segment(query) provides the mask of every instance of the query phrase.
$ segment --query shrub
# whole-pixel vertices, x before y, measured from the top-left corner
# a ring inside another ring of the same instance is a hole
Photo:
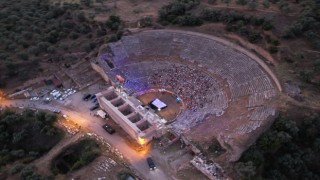
[[[257,8],[258,4],[257,5],[257,0],[249,0],[248,4],[248,8],[251,10],[255,10]]]
[[[79,34],[75,32],[71,32],[69,36],[70,39],[77,39],[79,36]]]
[[[248,1],[249,0],[236,0],[236,4],[243,5],[247,5]]]
[[[109,18],[106,23],[106,25],[109,29],[114,30],[118,30],[121,23],[121,20],[119,16],[112,15],[110,16],[109,17]]]
[[[24,167],[22,164],[18,164],[12,168],[10,172],[10,174],[15,174],[20,172]]]
[[[96,30],[96,34],[98,37],[105,36],[107,34],[105,29],[100,29],[100,28]]]
[[[56,48],[54,46],[50,46],[47,48],[47,52],[51,54],[54,54],[56,52]]]
[[[300,70],[300,75],[301,79],[308,83],[310,83],[313,76],[313,71],[311,70],[302,70],[301,72]]]
[[[159,20],[162,21],[172,22],[177,16],[181,16],[185,14],[186,10],[185,6],[183,4],[176,2],[172,2],[174,3],[171,3],[162,7],[161,8],[158,13],[159,15]]]
[[[145,17],[141,17],[139,21],[141,27],[148,27],[152,26],[153,21],[151,16],[143,16]]]
[[[285,1],[285,0],[281,0],[278,2],[278,6],[281,11],[285,13],[287,13],[291,10],[290,9],[288,2]]]
[[[264,21],[262,25],[263,30],[266,30],[267,31],[272,29],[273,27],[271,22],[269,21]]]
[[[243,178],[246,178],[251,179],[256,173],[256,168],[253,162],[249,161],[244,163],[242,162],[240,162],[236,164],[235,169]]]
[[[278,47],[277,46],[273,46],[273,45],[268,48],[268,49],[271,54],[274,54],[278,52]]]
[[[21,52],[17,54],[18,57],[23,60],[28,60],[29,58],[28,54],[24,52]]]
[[[215,4],[217,0],[208,0],[208,3],[211,4]]]
[[[188,16],[181,16],[176,19],[177,23],[175,24],[178,24],[182,26],[198,26],[202,24],[202,23],[201,19],[195,16],[191,15],[186,15]]]
[[[263,4],[262,2],[264,8],[268,9],[270,7],[270,3],[269,0],[263,0]]]
[[[250,34],[249,32],[248,38],[249,42],[254,43],[256,43],[263,38],[261,37],[260,33],[255,32],[251,32]]]

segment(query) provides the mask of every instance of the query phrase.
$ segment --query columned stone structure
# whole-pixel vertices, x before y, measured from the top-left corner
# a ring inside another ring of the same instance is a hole
[[[113,86],[106,90],[97,94],[96,94],[100,107],[105,110],[114,121],[122,127],[124,131],[128,133],[128,135],[142,145],[147,143],[155,137],[161,136],[164,125],[166,121],[150,111],[145,109],[140,105],[138,100],[131,96],[129,98],[126,94],[116,91]]]

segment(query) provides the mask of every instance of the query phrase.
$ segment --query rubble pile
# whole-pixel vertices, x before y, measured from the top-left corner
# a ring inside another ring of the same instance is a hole
[[[210,162],[206,160],[202,157],[198,156],[196,156],[189,162],[193,165],[210,179],[213,180],[226,180],[230,179],[228,178],[224,175],[224,172],[222,168],[216,163],[212,161],[210,161]]]

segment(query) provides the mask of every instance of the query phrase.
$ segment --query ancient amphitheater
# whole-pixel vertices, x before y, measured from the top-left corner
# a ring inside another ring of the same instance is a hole
[[[245,149],[272,123],[276,115],[276,110],[272,102],[281,88],[280,83],[263,61],[248,51],[234,44],[212,36],[189,32],[170,30],[149,30],[123,37],[120,41],[102,46],[99,51],[98,62],[109,78],[115,80],[116,75],[121,75],[126,80],[122,85],[126,88],[127,92],[133,95],[139,95],[151,89],[167,89],[176,93],[183,101],[184,105],[181,113],[177,116],[175,121],[167,125],[178,134],[183,134],[193,140],[199,140],[191,136],[198,136],[203,139],[215,137],[231,154],[230,160],[236,160]]]

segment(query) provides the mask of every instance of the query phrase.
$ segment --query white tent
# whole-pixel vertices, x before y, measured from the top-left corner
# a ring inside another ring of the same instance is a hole
[[[167,107],[167,105],[158,99],[155,99],[154,102],[153,100],[151,104],[159,110],[163,109],[163,108]]]
[[[98,110],[97,113],[97,115],[101,117],[101,118],[105,118],[106,117],[106,113],[102,110]]]

